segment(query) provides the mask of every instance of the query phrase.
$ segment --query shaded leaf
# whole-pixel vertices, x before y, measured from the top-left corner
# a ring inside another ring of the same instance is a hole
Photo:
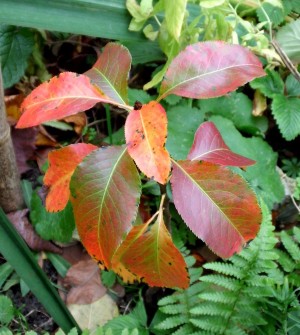
[[[61,242],[65,243],[70,241],[75,227],[74,217],[72,207],[70,203],[61,211],[56,213],[51,213],[47,212],[39,195],[35,191],[32,196],[31,203],[30,219],[35,228],[36,232],[45,240],[52,240]]]
[[[50,188],[49,192],[46,199],[46,209],[51,212],[61,211],[67,205],[70,195],[69,186],[72,175],[77,166],[90,152],[98,148],[92,144],[78,143],[56,150],[50,152],[48,156],[49,162],[49,167],[44,178],[44,184]]]
[[[23,28],[1,24],[0,27],[0,54],[4,87],[7,88],[18,82],[20,78],[24,75],[25,70],[27,66],[27,60],[33,50],[34,44],[34,35],[32,31],[27,28]]]
[[[91,79],[91,83],[99,87],[102,92],[108,97],[114,101],[123,105],[127,104],[128,100],[128,88],[127,81],[129,74],[131,63],[131,56],[127,48],[117,43],[108,43],[104,48],[102,53],[92,68],[84,74]]]
[[[273,70],[267,69],[266,70],[267,75],[265,77],[259,78],[254,79],[250,84],[251,87],[255,89],[259,89],[266,97],[271,98],[276,94],[284,94],[284,83],[279,73]]]
[[[272,113],[275,119],[281,133],[284,138],[289,141],[295,139],[300,133],[300,99],[296,97],[291,97],[289,98],[282,95],[275,95],[272,104]]]
[[[168,122],[168,136],[167,140],[166,147],[170,154],[174,159],[186,159],[189,151],[192,145],[195,133],[200,124],[204,121],[204,114],[201,110],[197,108],[184,105],[177,106],[168,108],[167,112]]]
[[[0,323],[1,325],[5,325],[10,323],[14,317],[15,311],[13,304],[10,298],[5,296],[1,294],[0,297]]]
[[[195,135],[194,142],[189,153],[188,158],[193,161],[196,160],[201,160],[209,162],[220,165],[233,166],[247,166],[255,164],[255,161],[242,156],[231,151],[229,147],[225,143],[220,133],[216,127],[212,122],[204,122],[198,129]]]
[[[299,97],[300,95],[300,83],[291,73],[287,78],[285,83],[287,95],[290,96],[295,97]]]
[[[86,76],[70,72],[63,72],[58,77],[54,77],[49,81],[42,84],[32,91],[30,95],[25,98],[22,104],[21,109],[23,113],[17,124],[17,128],[22,128],[34,126],[45,122],[63,118],[91,108],[99,102],[107,102],[114,103],[114,102],[94,86],[90,83],[90,79]]]
[[[133,110],[126,119],[125,128],[125,135],[128,148],[128,152],[139,168],[147,177],[152,178],[162,184],[165,184],[169,175],[171,163],[169,154],[165,147],[167,132],[167,118],[165,110],[159,103],[153,101],[143,106],[138,110]]]
[[[261,212],[254,194],[242,178],[224,167],[205,162],[201,162],[181,161],[177,162],[173,161],[173,173],[171,179],[171,184],[173,192],[174,203],[178,211],[191,230],[208,245],[211,250],[221,257],[229,257],[241,250],[243,245],[249,240],[254,238],[258,231],[261,220]]]
[[[38,129],[34,128],[30,129],[19,129],[11,128],[11,135],[15,154],[18,168],[20,174],[24,173],[32,168],[28,163],[29,159],[33,159],[36,148],[36,139],[38,135]]]
[[[165,78],[162,83],[159,100],[170,94],[174,94],[194,99],[218,97],[234,90],[255,78],[265,75],[260,62],[256,56],[250,50],[238,45],[230,45],[223,42],[200,42],[189,46],[176,57],[173,60],[166,73]]]
[[[74,210],[75,220],[81,240],[90,255],[109,268],[111,267],[111,258],[117,248],[130,228],[136,217],[141,190],[139,174],[133,162],[127,152],[127,148],[123,146],[121,147],[104,147],[90,153],[77,167],[71,179],[71,200]]]
[[[113,259],[113,263],[123,263],[125,267],[145,280],[146,283],[151,286],[170,287],[187,288],[189,284],[189,280],[185,262],[182,255],[172,242],[172,239],[164,223],[162,211],[153,225],[149,227],[151,220],[144,224],[133,227],[115,254]]]
[[[19,210],[15,212],[8,213],[7,215],[10,220],[18,232],[23,238],[31,249],[37,251],[49,251],[55,253],[61,253],[61,249],[52,243],[48,241],[43,240],[35,231],[33,227],[28,220],[27,216],[28,212],[28,208],[23,210]]]
[[[66,300],[66,304],[90,304],[104,296],[107,290],[101,283],[100,276],[100,270],[96,262],[91,259],[80,261],[72,266],[68,271],[65,278],[63,278],[62,283],[65,288],[70,288],[67,295]]]

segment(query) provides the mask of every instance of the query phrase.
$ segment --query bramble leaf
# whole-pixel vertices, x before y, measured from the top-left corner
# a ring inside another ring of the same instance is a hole
[[[265,73],[259,60],[250,50],[238,45],[230,45],[220,41],[216,42],[199,42],[189,46],[176,57],[173,60],[167,71],[161,86],[159,101],[168,95],[173,94],[196,99],[217,97],[237,89],[240,86],[248,82],[257,77],[264,76]]]
[[[181,161],[177,162],[173,161],[173,171],[171,179],[171,184],[173,193],[174,203],[178,211],[191,230],[208,245],[209,248],[218,255],[225,258],[232,256],[234,253],[240,251],[245,243],[256,236],[261,220],[261,211],[254,194],[243,179],[225,167],[206,162],[188,161]]]
[[[298,97],[286,97],[282,95],[275,95],[271,106],[272,108],[272,113],[278,125],[280,131],[283,137],[288,141],[295,139],[300,133],[300,115],[299,111],[300,107],[300,101]]]
[[[58,77],[54,77],[49,81],[42,84],[32,91],[30,95],[25,98],[21,106],[22,115],[17,124],[17,128],[23,128],[35,126],[47,121],[61,119],[66,117],[91,108],[99,102],[104,102],[118,104],[118,103],[112,100],[90,83],[90,79],[86,76],[70,72],[63,72]]]
[[[165,110],[160,104],[155,101],[150,102],[150,103],[143,105],[141,109],[132,111],[126,119],[125,128],[125,135],[128,148],[128,152],[134,160],[139,168],[147,177],[152,178],[161,184],[165,184],[169,175],[171,166],[170,157],[168,151],[165,149],[165,145],[167,133],[167,118]]]
[[[144,279],[147,284],[151,286],[187,288],[189,284],[188,274],[186,269],[186,265],[182,255],[173,243],[170,235],[164,223],[162,212],[161,212],[153,225],[149,229],[150,219],[147,223],[133,227],[117,251],[112,261],[116,263],[122,263],[135,274]]]
[[[52,212],[60,211],[65,208],[68,202],[70,194],[69,187],[70,181],[73,173],[78,164],[92,151],[98,148],[92,144],[78,143],[56,150],[50,152],[48,156],[49,162],[49,168],[46,173],[44,179],[44,185],[51,187],[46,199],[46,207],[47,211]]]
[[[117,43],[108,43],[104,48],[102,53],[92,68],[84,74],[91,79],[91,83],[100,88],[103,93],[112,100],[126,106],[128,102],[128,88],[127,81],[131,65],[131,56],[127,48]]]
[[[230,150],[230,149],[225,143],[220,133],[216,127],[212,122],[204,122],[198,129],[196,132],[194,142],[188,155],[188,159],[193,161],[196,160],[201,160],[219,165],[243,167],[255,164],[255,161],[235,153]]]
[[[126,146],[115,147],[104,147],[90,153],[77,167],[72,177],[70,185],[71,191],[71,200],[74,210],[75,221],[82,243],[90,254],[107,268],[111,268],[111,258],[126,234],[131,228],[136,216],[140,197],[141,189],[139,174],[132,160],[128,154]]]

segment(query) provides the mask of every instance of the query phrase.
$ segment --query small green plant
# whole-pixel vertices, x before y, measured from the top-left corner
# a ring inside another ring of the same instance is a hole
[[[294,178],[298,177],[300,173],[300,160],[295,157],[294,157],[290,159],[282,159],[282,169],[289,177]]]

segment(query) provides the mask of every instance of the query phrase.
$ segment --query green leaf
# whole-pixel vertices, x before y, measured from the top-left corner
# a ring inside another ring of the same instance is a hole
[[[219,116],[212,116],[209,120],[214,122],[221,134],[225,142],[230,148],[234,152],[249,158],[255,160],[256,164],[247,168],[246,171],[239,171],[250,184],[257,194],[263,198],[269,208],[272,208],[274,203],[280,203],[284,196],[284,190],[279,176],[276,171],[277,159],[277,155],[263,139],[259,137],[246,138],[241,135],[230,120],[224,118]]]
[[[0,290],[8,278],[13,272],[13,267],[12,269],[11,265],[7,262],[0,266]]]
[[[0,324],[6,324],[10,323],[14,316],[14,308],[11,299],[3,295],[0,295]]]
[[[32,196],[30,217],[31,221],[34,226],[36,231],[43,239],[48,240],[52,240],[62,242],[69,242],[72,236],[75,225],[72,207],[69,202],[65,209],[60,212],[53,213],[47,212],[40,198],[35,191]]]
[[[241,93],[234,92],[229,95],[217,98],[211,99],[207,99],[199,100],[198,104],[200,108],[204,113],[218,115],[225,117],[231,120],[235,125],[238,129],[252,135],[266,131],[268,127],[268,121],[266,117],[256,117],[252,115],[252,111],[253,107],[252,102],[245,94]]]
[[[285,16],[285,12],[281,1],[279,0],[265,0],[261,6],[267,14],[271,22],[275,25],[279,25],[284,20]],[[261,22],[267,21],[267,18],[265,14],[261,8],[257,8],[257,15],[259,19],[260,23]]]
[[[66,275],[71,265],[66,259],[61,256],[57,254],[51,253],[46,253],[47,257],[51,262],[54,267],[60,276],[64,278]]]
[[[259,78],[254,79],[250,84],[250,85],[253,89],[257,89],[261,91],[266,97],[271,98],[276,94],[284,94],[284,83],[279,73],[273,70],[266,69],[267,76]]]
[[[167,26],[168,31],[172,37],[173,36],[176,40],[179,40],[183,23],[184,21],[186,5],[187,5],[187,0],[178,0],[176,1],[176,5],[171,1],[166,0],[164,1],[165,11],[165,18]]]
[[[44,122],[43,125],[52,127],[53,128],[59,129],[65,131],[72,131],[73,129],[73,128],[70,124],[60,121],[47,121],[49,122]]]
[[[18,82],[20,78],[24,75],[25,70],[27,66],[27,60],[30,54],[32,53],[34,44],[34,37],[33,33],[29,30],[25,28],[20,28],[12,26],[5,25],[1,24],[0,27],[0,55],[4,85],[5,88],[9,87]]]
[[[144,104],[148,103],[153,100],[149,93],[145,92],[144,90],[138,89],[133,89],[129,88],[128,93],[128,95],[129,105],[134,106],[135,102],[138,101]]]
[[[186,105],[181,105],[177,106],[168,108],[167,112],[168,120],[168,136],[166,146],[172,157],[177,160],[186,159],[189,151],[193,143],[195,133],[199,126],[204,120],[204,115],[202,111],[197,108],[193,108]]]
[[[297,20],[285,25],[285,26],[278,30],[277,36],[276,34],[276,39],[280,46],[286,54],[293,62],[298,63],[300,62],[300,19],[297,19]]]
[[[284,138],[289,141],[295,139],[300,133],[300,99],[295,97],[289,98],[282,95],[275,95],[272,104],[272,113],[275,119],[281,133]]]
[[[35,295],[55,321],[66,333],[71,329],[78,326],[49,280],[39,266],[28,247],[17,232],[0,207],[0,252],[11,265],[18,274],[30,288],[33,294]]]
[[[300,95],[300,83],[291,73],[287,78],[285,83],[286,91],[288,95],[288,96],[295,97],[299,97]]]

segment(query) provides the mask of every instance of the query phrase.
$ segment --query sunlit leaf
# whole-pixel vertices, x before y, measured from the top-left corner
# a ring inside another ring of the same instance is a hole
[[[160,183],[165,184],[169,175],[171,163],[169,154],[165,147],[167,132],[167,119],[165,109],[158,103],[154,101],[144,105],[143,105],[141,109],[132,111],[126,119],[125,128],[125,136],[129,154],[135,161],[140,170],[148,177],[154,179]]]
[[[48,156],[49,162],[49,168],[46,173],[44,179],[44,184],[50,188],[49,192],[46,199],[46,209],[51,212],[61,211],[67,204],[70,195],[69,186],[72,174],[77,166],[89,153],[98,148],[92,144],[78,143],[56,150],[50,152]]]
[[[217,97],[237,89],[240,86],[248,82],[257,77],[266,75],[259,60],[251,51],[239,45],[230,45],[219,41],[217,42],[200,42],[189,46],[176,57],[173,60],[166,74],[161,86],[159,100],[170,94],[174,94],[194,99]]]
[[[104,94],[113,100],[123,105],[125,105],[128,101],[128,88],[127,81],[129,74],[131,63],[131,57],[128,49],[121,45],[114,43],[108,43],[104,48],[102,53],[92,68],[85,73],[91,80],[93,84],[99,87]]]
[[[104,264],[107,268],[111,268],[111,260],[112,256],[126,234],[131,228],[136,216],[138,207],[141,189],[139,174],[132,160],[128,154],[125,146],[118,147],[104,147],[94,151],[81,162],[76,169],[72,177],[70,186],[71,190],[71,200],[74,210],[75,220],[80,237],[83,244],[87,250],[95,259]]]
[[[91,84],[90,80],[87,76],[69,72],[63,72],[58,77],[54,77],[49,81],[42,84],[32,91],[30,95],[25,98],[21,107],[22,115],[17,125],[17,128],[22,128],[34,126],[45,122],[64,118],[66,117],[91,108],[99,102],[104,102],[115,103],[98,89]]]
[[[190,161],[181,161],[177,162],[173,161],[173,173],[171,179],[171,183],[175,205],[178,211],[190,229],[207,244],[210,249],[218,255],[222,257],[229,257],[240,250],[245,243],[256,236],[261,220],[261,212],[254,194],[244,180],[240,176],[235,174],[225,167],[206,162]]]
[[[173,243],[170,235],[163,221],[163,216],[161,212],[154,224],[149,228],[150,220],[145,224],[134,226],[125,239],[117,251],[114,257],[113,262],[117,264],[122,263],[134,273],[145,280],[149,286],[171,287],[188,288],[189,281],[185,262],[181,254]]]
[[[170,34],[177,40],[179,39],[182,27],[184,21],[186,5],[187,5],[187,0],[177,0],[175,7],[173,2],[169,1],[164,1],[165,11],[165,16],[167,28]]]
[[[201,160],[209,162],[216,164],[230,166],[237,166],[242,167],[251,165],[255,164],[255,161],[242,156],[231,151],[229,147],[225,143],[220,133],[216,127],[212,122],[204,122],[198,129],[195,135],[194,142],[188,155],[188,159],[193,160]]]

